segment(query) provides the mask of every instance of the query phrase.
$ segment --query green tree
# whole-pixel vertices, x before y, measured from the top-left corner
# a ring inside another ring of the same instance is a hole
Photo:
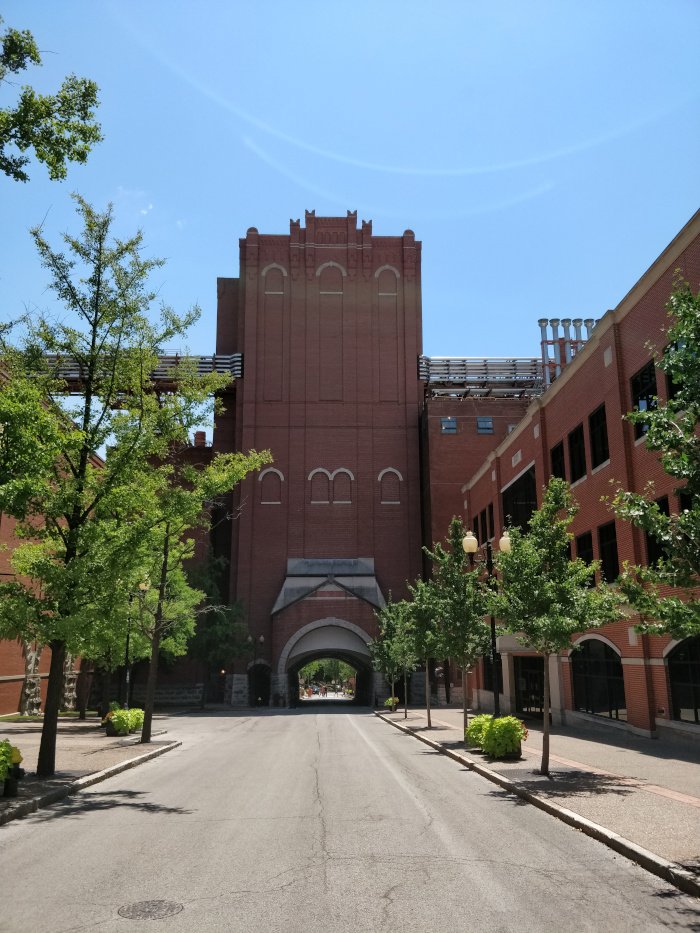
[[[425,549],[433,564],[433,579],[425,586],[426,598],[433,600],[432,616],[440,620],[441,642],[445,655],[455,660],[462,671],[463,697],[463,724],[465,732],[468,725],[467,672],[490,650],[490,626],[484,617],[489,611],[488,595],[481,583],[479,570],[469,569],[469,561],[462,546],[465,529],[461,519],[454,517],[450,525],[447,550],[439,542],[432,553]]]
[[[56,321],[40,314],[27,322],[25,335],[13,346],[3,334],[2,355],[7,378],[0,385],[0,510],[16,520],[19,543],[10,556],[17,578],[0,586],[0,633],[5,637],[22,637],[50,645],[52,654],[38,767],[41,776],[54,772],[56,732],[66,646],[76,655],[83,640],[95,637],[96,628],[112,626],[112,617],[96,618],[94,607],[115,591],[117,580],[132,578],[143,571],[139,550],[133,547],[132,515],[138,516],[146,465],[168,460],[175,445],[186,443],[193,431],[211,415],[211,395],[228,384],[229,378],[214,374],[199,379],[194,363],[184,363],[173,376],[173,392],[163,393],[152,379],[160,349],[181,338],[200,313],[196,308],[181,317],[165,306],[153,315],[154,294],[146,288],[149,274],[163,262],[142,258],[142,234],[124,241],[111,239],[112,210],[98,213],[76,195],[83,231],[78,237],[63,235],[68,254],[51,248],[38,227],[32,233],[43,265],[50,273],[50,285],[64,305],[66,316]],[[109,452],[103,463],[95,452],[109,444]]]
[[[375,614],[379,630],[378,637],[369,643],[368,647],[372,656],[374,669],[381,673],[385,679],[391,686],[392,701],[395,697],[395,685],[403,670],[394,655],[393,637],[396,633],[399,616],[395,604],[390,602]],[[405,694],[405,715],[407,715],[408,698]],[[395,702],[392,703],[392,713],[395,709]]]
[[[425,686],[427,727],[432,729],[429,666],[429,658],[444,657],[445,653],[437,615],[438,609],[431,583],[419,580],[415,584],[408,587],[413,599],[408,605],[416,654],[425,663]]]
[[[496,556],[496,564],[502,576],[498,594],[493,597],[496,614],[523,645],[543,655],[544,675],[543,753],[540,772],[545,775],[549,774],[550,698],[549,658],[553,655],[572,647],[571,640],[575,634],[615,621],[623,615],[618,606],[618,595],[604,584],[596,588],[590,585],[599,566],[595,561],[588,565],[582,559],[570,559],[570,543],[573,536],[568,530],[578,510],[564,480],[552,477],[545,491],[542,506],[533,514],[526,534],[517,528],[510,529],[511,552],[500,551]]]
[[[379,643],[385,643],[385,647],[376,650],[383,655],[387,671],[395,676],[399,671],[403,673],[405,697],[405,718],[407,718],[408,694],[408,673],[414,670],[419,659],[417,634],[414,621],[412,604],[406,601],[394,602],[390,601],[376,615],[380,632]]]
[[[618,489],[612,504],[615,514],[646,532],[661,545],[662,555],[658,561],[646,567],[625,566],[620,581],[622,593],[641,618],[637,631],[655,634],[668,634],[680,640],[700,632],[700,498],[700,294],[694,295],[686,282],[676,288],[667,306],[672,323],[667,335],[667,348],[655,360],[656,366],[666,374],[675,392],[665,405],[635,411],[626,416],[627,420],[644,428],[647,449],[658,453],[663,470],[677,482],[676,494],[682,495],[679,513],[667,515],[654,500],[654,486],[649,484],[642,495]],[[660,587],[673,587],[681,592],[673,595],[661,594]]]
[[[35,157],[46,165],[52,180],[63,179],[67,173],[67,162],[85,163],[93,146],[102,141],[100,125],[95,120],[95,109],[99,104],[97,97],[98,87],[93,81],[78,78],[73,74],[64,80],[57,94],[44,96],[36,93],[30,86],[22,86],[19,98],[14,107],[0,107],[0,170],[14,180],[26,182],[29,178],[25,168],[30,158],[22,153],[32,149]],[[33,65],[42,65],[39,50],[31,33],[10,28],[0,39],[2,45],[0,53],[0,85],[11,75],[15,75]],[[13,147],[19,154],[11,152]]]

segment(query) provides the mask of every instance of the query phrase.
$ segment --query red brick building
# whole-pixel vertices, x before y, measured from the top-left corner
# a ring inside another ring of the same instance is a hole
[[[647,451],[643,434],[621,418],[636,406],[645,407],[655,395],[663,405],[669,390],[665,375],[655,367],[648,343],[654,345],[656,359],[664,349],[669,320],[665,309],[679,269],[694,291],[700,287],[700,212],[696,214],[614,310],[608,311],[596,324],[587,343],[577,340],[583,322],[558,319],[540,321],[546,343],[546,390],[530,404],[519,424],[485,459],[477,471],[464,470],[463,494],[469,522],[483,545],[487,538],[497,541],[509,516],[513,524],[523,524],[541,501],[542,489],[553,474],[567,479],[581,508],[572,526],[574,555],[601,560],[607,579],[614,580],[625,559],[641,566],[654,557],[653,544],[638,530],[616,518],[603,499],[617,486],[640,492],[651,479],[655,485],[655,496],[672,512],[681,507],[671,479],[663,473],[655,453]],[[698,707],[700,703],[700,665],[690,657],[698,648],[698,638],[679,646],[669,638],[636,635],[633,618],[581,635],[582,649],[551,660],[552,714],[559,721],[600,720],[650,736],[670,730],[698,736]],[[501,710],[542,714],[542,659],[525,651],[511,635],[498,639],[502,668]],[[493,706],[493,677],[488,664],[476,675],[473,690],[476,705]]]
[[[218,418],[213,450],[271,449],[275,464],[246,480],[234,491],[233,508],[238,517],[216,541],[215,548],[230,557],[230,597],[244,601],[251,633],[260,646],[251,675],[239,666],[230,680],[232,702],[280,701],[299,692],[295,671],[321,649],[344,656],[358,667],[358,693],[371,698],[374,684],[367,643],[376,634],[374,612],[389,595],[405,596],[406,582],[421,574],[421,541],[418,425],[423,405],[423,387],[416,368],[421,349],[420,244],[409,229],[395,237],[373,236],[371,221],[358,226],[356,212],[343,217],[318,217],[307,211],[304,226],[293,220],[286,235],[262,235],[253,227],[240,242],[240,277],[219,279],[217,354],[242,353],[243,375],[224,399],[227,414]]]

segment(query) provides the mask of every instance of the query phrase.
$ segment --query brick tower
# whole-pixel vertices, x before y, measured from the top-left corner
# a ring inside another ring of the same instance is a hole
[[[358,669],[358,693],[370,698],[373,682],[366,643],[375,633],[374,611],[389,597],[403,598],[407,582],[420,575],[421,549],[419,463],[419,424],[424,392],[416,367],[421,348],[420,244],[409,229],[397,237],[373,237],[371,221],[357,225],[356,211],[343,217],[318,217],[306,211],[305,226],[291,220],[289,235],[262,235],[253,227],[240,242],[240,277],[218,279],[217,354],[243,354],[243,375],[224,399],[226,413],[216,420],[214,451],[271,449],[275,464],[246,479],[234,492],[236,520],[219,525],[213,546],[230,560],[229,599],[241,599],[257,649],[253,662],[239,665],[230,681],[232,704],[294,701],[297,691],[296,671],[309,660],[326,655],[347,659]]]

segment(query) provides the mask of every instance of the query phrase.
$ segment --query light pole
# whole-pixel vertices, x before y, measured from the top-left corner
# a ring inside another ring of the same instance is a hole
[[[497,657],[495,616],[490,615],[491,645],[490,655],[493,685],[494,705],[494,718],[500,718],[500,696],[496,665]],[[469,559],[472,569],[474,565],[474,556],[479,546],[478,541],[471,531],[468,531],[462,542],[463,548]],[[495,576],[494,572],[491,542],[487,541],[485,546],[486,550],[486,568],[490,582]],[[499,551],[510,552],[510,537],[505,531],[499,542]],[[462,688],[466,690],[466,684],[463,684]]]
[[[131,619],[131,607],[133,599],[133,592],[129,596],[128,622],[125,658],[125,697],[123,709],[129,709],[129,704],[130,673],[129,650]],[[143,599],[151,584],[147,574],[145,580],[139,583],[139,618],[141,631],[143,629]]]

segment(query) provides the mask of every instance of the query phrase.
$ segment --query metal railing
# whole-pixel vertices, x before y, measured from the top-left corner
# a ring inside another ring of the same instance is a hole
[[[419,356],[418,361],[418,377],[426,384],[426,393],[430,395],[462,395],[506,397],[526,397],[540,395],[543,389],[543,375],[542,360],[536,357],[502,357],[488,358],[466,357],[433,357]]]
[[[197,375],[204,376],[212,372],[241,379],[243,375],[243,354],[239,353],[228,355],[196,356],[186,356],[175,353],[159,355],[157,367],[151,372],[151,377],[156,384],[163,388],[173,384],[178,366],[185,361],[195,361]],[[73,359],[56,354],[46,354],[44,358],[48,369],[52,370],[56,376],[63,379],[71,386],[78,387],[83,381],[83,372],[79,364]]]

